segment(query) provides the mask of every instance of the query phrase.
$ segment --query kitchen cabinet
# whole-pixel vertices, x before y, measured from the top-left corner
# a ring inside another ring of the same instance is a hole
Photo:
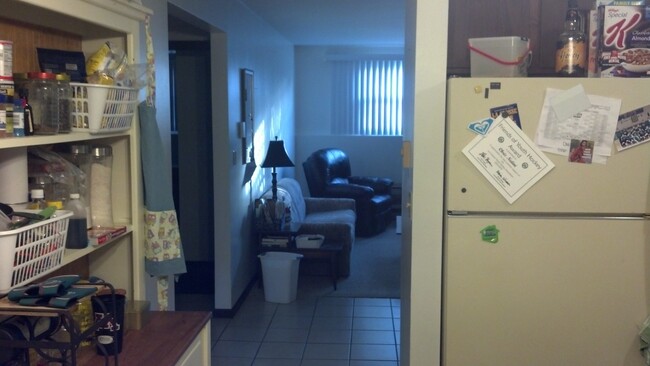
[[[82,51],[87,57],[94,53],[103,43],[109,40],[122,47],[128,55],[131,63],[145,63],[140,54],[144,18],[152,11],[133,2],[121,0],[0,0],[0,6],[3,10],[0,19],[0,38],[13,41],[13,72],[25,72],[39,70],[36,47],[78,51]],[[92,134],[85,132],[76,132],[47,136],[33,136],[18,138],[0,138],[0,149],[11,149],[58,144],[86,142],[90,144],[106,144],[112,147],[113,157],[111,189],[112,207],[115,225],[127,225],[128,233],[105,245],[76,250],[66,250],[63,263],[70,268],[69,272],[85,272],[102,278],[114,284],[116,288],[126,289],[128,298],[142,301],[145,297],[144,281],[143,228],[143,200],[138,126],[135,122],[128,131],[103,134]]]
[[[470,54],[467,44],[469,38],[511,36],[524,36],[529,38],[533,56],[532,63],[529,69],[529,76],[550,76],[554,74],[555,46],[557,39],[563,28],[564,19],[567,8],[567,0],[488,0],[482,1],[460,0],[449,1],[449,20],[447,65],[448,73],[467,77],[470,73]],[[588,10],[592,8],[593,0],[578,0],[578,6],[584,10],[585,16]]]
[[[120,365],[190,366],[203,366],[210,365],[211,359],[211,312],[187,311],[163,312],[155,311],[150,314],[149,319],[141,329],[131,329],[126,331],[123,342],[123,347],[118,359]],[[97,355],[93,347],[86,347],[79,352],[78,365],[83,366],[103,365],[104,357]]]

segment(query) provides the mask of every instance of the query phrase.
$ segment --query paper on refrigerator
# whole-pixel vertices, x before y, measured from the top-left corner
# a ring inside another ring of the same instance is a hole
[[[480,172],[502,195],[510,204],[514,202],[552,169],[554,165],[510,118],[497,117],[493,125],[485,136],[477,136],[463,149],[463,153]]]
[[[560,103],[572,105],[572,99],[580,98],[584,96],[568,93],[562,90],[547,88],[536,135],[536,142],[542,151],[568,156],[570,148],[571,140],[583,140],[594,141],[594,162],[604,163],[611,154],[621,103],[621,99],[592,95],[588,95],[591,106],[586,109],[577,110],[576,113],[565,119],[559,120],[554,112],[554,105]],[[580,103],[573,103],[575,106]]]

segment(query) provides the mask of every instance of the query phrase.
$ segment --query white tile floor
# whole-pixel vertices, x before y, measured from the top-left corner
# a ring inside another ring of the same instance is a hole
[[[266,303],[262,290],[256,287],[251,292],[233,319],[214,318],[212,322],[212,366],[221,366],[399,366],[400,300],[383,298],[356,298],[311,296],[302,292],[297,300],[289,304]]]

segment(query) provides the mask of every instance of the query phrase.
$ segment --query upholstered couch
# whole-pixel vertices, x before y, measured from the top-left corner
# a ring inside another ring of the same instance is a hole
[[[340,276],[348,277],[350,273],[350,258],[355,236],[355,224],[356,216],[354,199],[341,198],[311,198],[303,196],[300,185],[294,178],[282,178],[277,185],[277,190],[278,201],[284,201],[291,209],[291,221],[301,223],[298,234],[319,234],[324,235],[326,241],[343,243],[343,250],[339,256],[338,271]],[[270,192],[263,197],[270,198]]]
[[[303,166],[311,197],[346,198],[351,198],[355,200],[357,217],[356,224],[356,234],[360,236],[372,236],[384,231],[392,218],[391,211],[393,201],[391,194],[393,183],[391,179],[379,177],[352,176],[349,158],[342,150],[334,148],[325,148],[314,152],[303,162]]]

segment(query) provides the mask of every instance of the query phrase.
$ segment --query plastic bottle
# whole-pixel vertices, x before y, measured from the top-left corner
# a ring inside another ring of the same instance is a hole
[[[29,209],[37,210],[41,210],[47,208],[48,206],[45,200],[44,199],[44,191],[41,189],[32,189],[30,193],[31,195],[31,200],[27,207]]]
[[[66,249],[82,249],[88,247],[87,220],[86,205],[82,202],[78,193],[72,193],[69,200],[65,206],[65,210],[72,211],[73,213],[69,220],[66,242]]]
[[[568,7],[564,24],[564,30],[561,34],[556,46],[555,71],[559,76],[576,77],[582,77],[586,76],[588,43],[584,30],[584,22],[577,5],[577,0],[568,0]]]

